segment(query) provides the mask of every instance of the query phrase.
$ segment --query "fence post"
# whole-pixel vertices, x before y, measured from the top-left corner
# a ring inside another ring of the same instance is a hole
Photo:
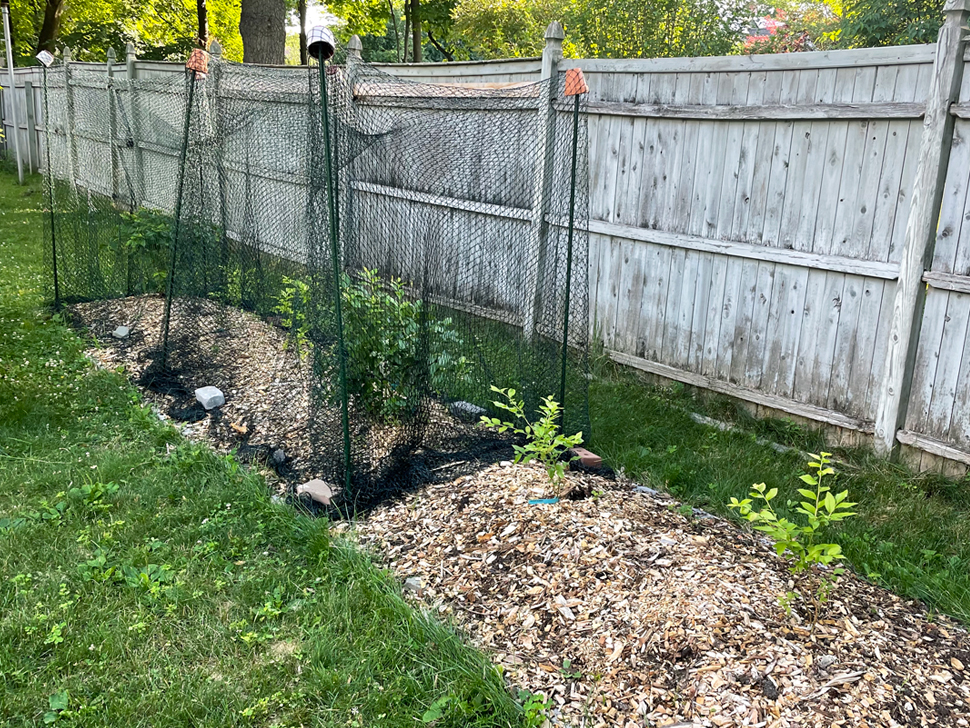
[[[133,211],[142,205],[145,195],[143,156],[139,126],[140,111],[135,86],[137,76],[136,55],[133,43],[128,43],[126,47],[126,77],[130,114],[130,130],[131,138],[130,143],[133,148],[134,156],[135,195],[136,199],[132,201]]]
[[[35,168],[39,169],[40,165],[36,124],[35,99],[34,88],[33,84],[30,80],[26,80],[24,86],[25,102],[26,132],[28,167],[32,173]]]
[[[927,97],[919,157],[914,183],[890,325],[890,334],[875,424],[875,449],[879,454],[888,455],[894,451],[897,431],[905,422],[925,301],[926,288],[922,275],[932,264],[955,121],[949,109],[958,99],[964,71],[964,35],[970,11],[970,0],[946,0],[945,18],[937,40],[933,76]]]
[[[526,273],[525,289],[527,293],[527,305],[523,322],[523,335],[530,340],[535,333],[541,311],[542,270],[544,263],[548,225],[546,214],[549,208],[555,149],[556,115],[555,106],[558,88],[558,67],[563,57],[562,48],[565,32],[560,22],[552,21],[545,31],[545,46],[542,57],[541,80],[547,84],[544,97],[540,99],[537,162],[537,175],[532,204],[531,223],[536,245],[529,260],[525,261]]]
[[[66,125],[65,132],[68,149],[69,172],[71,189],[77,194],[77,151],[75,131],[74,108],[74,100],[71,86],[70,69],[72,58],[71,49],[65,45],[63,52],[64,63],[65,95],[66,107],[65,111]]]
[[[116,97],[114,85],[114,67],[116,60],[116,52],[112,46],[107,52],[106,63],[107,86],[109,117],[109,146],[111,169],[111,197],[114,202],[118,201],[120,185],[120,168],[119,151],[117,147],[117,120]]]

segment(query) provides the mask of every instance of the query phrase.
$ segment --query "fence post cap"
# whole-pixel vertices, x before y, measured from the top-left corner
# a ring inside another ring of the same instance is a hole
[[[548,26],[545,32],[545,38],[547,41],[552,40],[556,40],[560,41],[564,39],[565,35],[563,27],[559,21],[552,21]]]
[[[360,59],[362,48],[363,50],[362,42],[359,36],[355,34],[349,40],[347,46],[348,56],[355,59]]]
[[[115,51],[114,47],[109,47],[106,56],[109,63],[114,62],[117,57],[116,51]]]
[[[131,41],[126,44],[126,56],[130,59],[134,59],[136,54],[135,47]]]
[[[944,9],[944,13],[957,12],[970,12],[970,0],[947,0]]]
[[[221,57],[223,52],[223,48],[217,39],[213,39],[209,47],[209,52],[212,57],[219,58]]]
[[[72,58],[72,54],[70,46],[65,46],[63,50],[63,58],[65,63],[71,62]]]

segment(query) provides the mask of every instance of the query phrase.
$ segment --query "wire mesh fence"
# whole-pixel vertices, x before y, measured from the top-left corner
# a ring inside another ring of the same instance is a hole
[[[68,65],[47,70],[51,277],[55,302],[75,305],[82,321],[103,338],[124,318],[139,349],[141,382],[170,396],[173,412],[190,411],[193,389],[212,384],[248,407],[213,423],[246,445],[286,445],[287,477],[297,481],[316,476],[333,485],[341,509],[364,509],[388,494],[509,456],[510,440],[480,426],[480,416],[492,410],[492,386],[514,388],[533,414],[546,395],[565,402],[564,430],[588,430],[587,379],[588,329],[587,152],[584,95],[566,96],[565,77],[539,83],[492,86],[430,85],[401,80],[351,58],[347,65],[296,69],[256,67],[211,60],[206,74],[186,71],[183,77],[117,81]]]

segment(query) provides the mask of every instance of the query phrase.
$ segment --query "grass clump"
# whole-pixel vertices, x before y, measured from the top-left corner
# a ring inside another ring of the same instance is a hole
[[[41,309],[42,186],[36,178],[19,188],[7,174],[0,176],[0,486],[0,726],[62,725],[83,726],[414,726],[442,695],[477,708],[471,716],[444,711],[436,725],[521,726],[525,715],[505,688],[500,673],[449,627],[404,603],[398,583],[351,543],[332,536],[326,521],[308,518],[270,500],[261,477],[203,446],[188,443],[144,406],[121,373],[95,369],[83,355],[86,344],[59,317]]]
[[[788,422],[756,421],[723,398],[696,396],[680,385],[663,387],[646,384],[639,375],[602,360],[596,363],[590,394],[593,447],[616,468],[622,468],[629,477],[664,489],[690,504],[726,517],[740,518],[730,510],[731,499],[744,499],[755,484],[764,483],[767,489],[789,490],[792,478],[806,474],[803,452],[825,450],[821,435]],[[948,481],[936,474],[917,474],[865,451],[833,449],[840,488],[850,492],[859,516],[820,530],[826,541],[839,545],[844,559],[856,572],[904,596],[923,600],[931,608],[970,623],[970,481]],[[734,430],[722,430],[696,422],[690,413],[697,413],[733,423]],[[778,518],[796,519],[799,501],[774,502]],[[781,453],[765,443],[766,438],[793,448]]]

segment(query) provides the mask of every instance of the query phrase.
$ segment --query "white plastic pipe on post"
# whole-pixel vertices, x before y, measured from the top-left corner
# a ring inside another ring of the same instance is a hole
[[[24,180],[23,173],[23,161],[21,157],[19,118],[17,112],[15,77],[13,67],[13,58],[11,42],[11,34],[9,12],[9,0],[2,0],[2,8],[6,54],[6,60],[8,68],[8,72],[10,99],[10,107],[13,123],[14,146],[16,155],[19,183],[23,184]]]

